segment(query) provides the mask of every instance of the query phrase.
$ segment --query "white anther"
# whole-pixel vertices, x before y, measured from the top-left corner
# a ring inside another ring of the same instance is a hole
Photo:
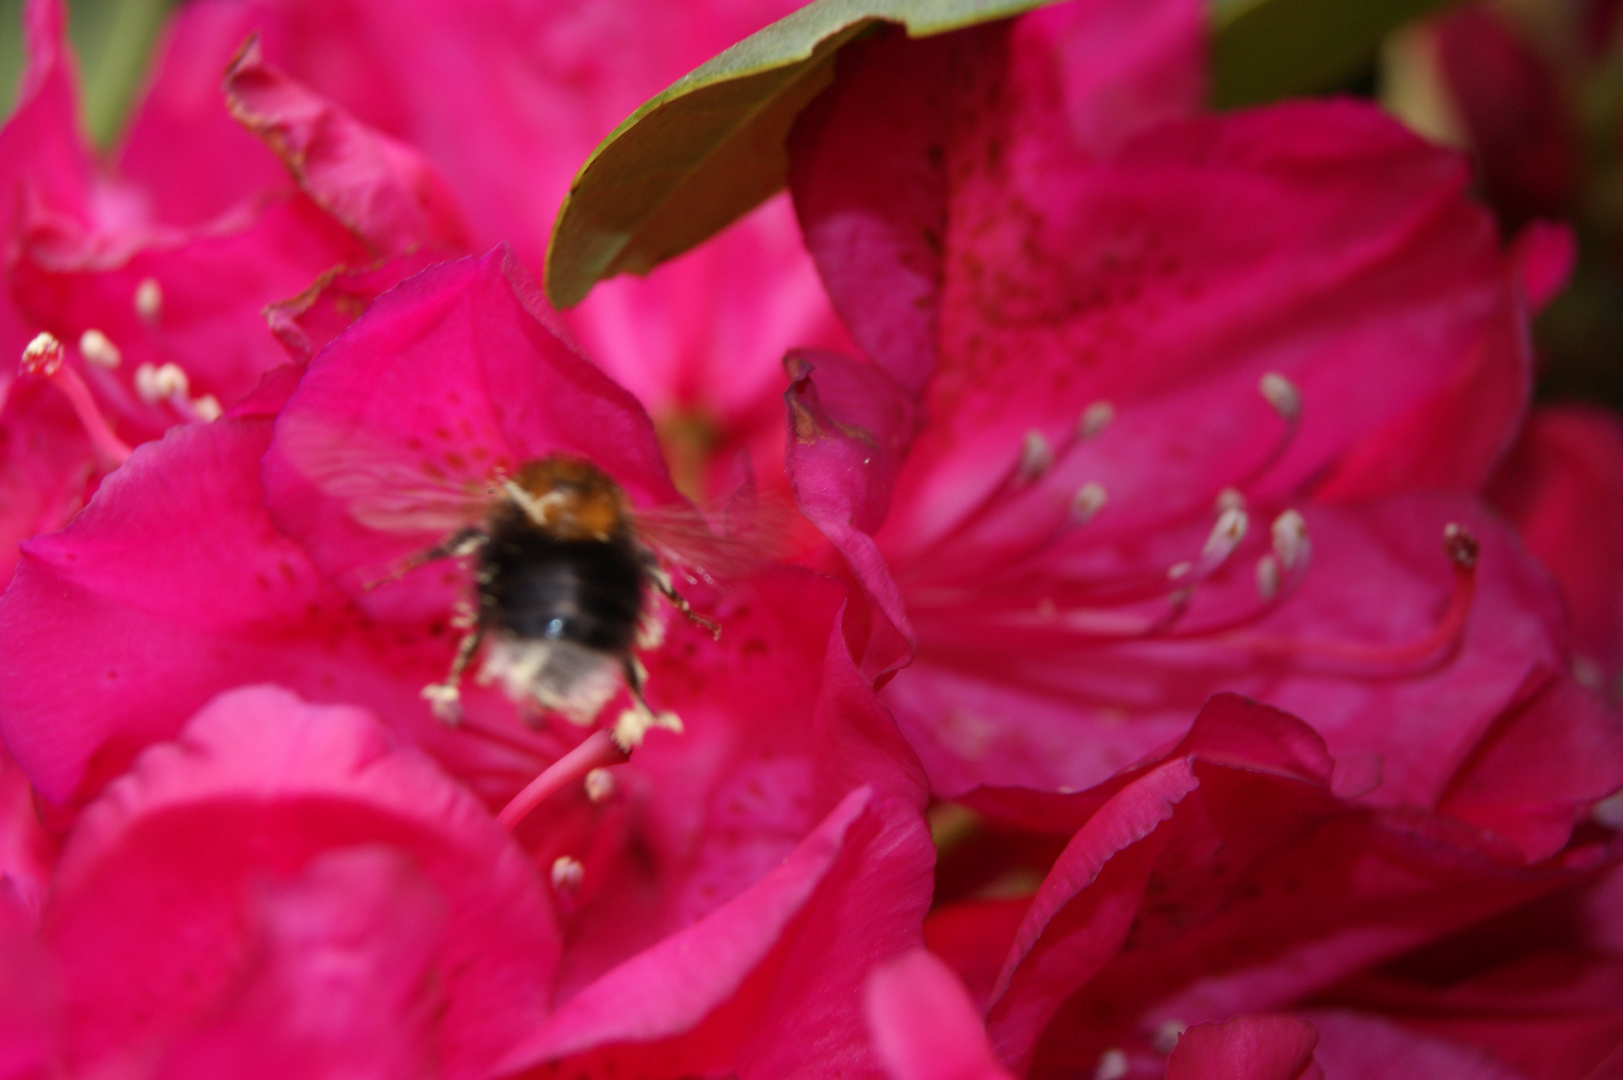
[[[612,736],[619,747],[628,753],[640,746],[649,731],[655,728],[663,728],[679,734],[684,730],[679,718],[674,712],[666,711],[655,713],[645,708],[628,708],[619,715],[612,731]]]
[[[63,361],[63,349],[60,341],[48,332],[41,332],[32,339],[25,348],[21,356],[20,369],[23,374],[46,376],[54,374],[61,366]]]
[[[217,419],[224,413],[215,395],[206,394],[192,401],[192,407],[198,418],[206,422],[211,422]]]
[[[1256,585],[1258,593],[1263,601],[1271,601],[1278,593],[1281,582],[1281,575],[1278,560],[1272,555],[1264,555],[1256,562]]]
[[[1271,372],[1264,375],[1259,382],[1259,391],[1281,417],[1288,421],[1294,421],[1300,416],[1302,405],[1299,389],[1288,378],[1276,372]]]
[[[1245,510],[1247,506],[1247,502],[1243,494],[1235,488],[1229,487],[1220,491],[1214,502],[1214,512],[1220,514],[1231,509]]]
[[[149,277],[144,279],[138,284],[133,297],[134,309],[141,318],[148,322],[155,322],[161,313],[163,301],[162,288],[157,280]]]
[[[601,803],[612,797],[616,790],[616,781],[611,771],[601,767],[590,770],[584,778],[584,786],[587,797],[593,803]]]
[[[121,352],[104,333],[96,329],[88,329],[83,332],[79,340],[79,348],[86,361],[106,369],[115,369],[120,365],[122,358]]]
[[[1078,490],[1071,503],[1071,519],[1077,524],[1084,524],[1093,519],[1108,502],[1108,492],[1099,482],[1089,481]]]
[[[1025,435],[1018,467],[1019,478],[1023,481],[1029,482],[1042,476],[1053,464],[1053,452],[1048,440],[1039,431],[1029,430]]]
[[[581,862],[566,855],[557,858],[552,864],[550,877],[554,889],[561,892],[578,890],[581,885],[584,877],[584,868]]]
[[[1152,1045],[1157,1052],[1164,1054],[1170,1054],[1176,1046],[1180,1037],[1187,1028],[1187,1024],[1179,1020],[1167,1020],[1159,1026],[1152,1037]]]
[[[1221,513],[1205,543],[1202,552],[1202,559],[1220,561],[1226,559],[1244,538],[1248,530],[1249,516],[1242,508],[1228,508]]]
[[[419,695],[429,702],[432,714],[435,718],[448,726],[459,725],[462,715],[459,689],[456,685],[432,684],[423,688]]]
[[[1167,577],[1169,581],[1177,581],[1189,575],[1193,568],[1193,564],[1188,561],[1182,561],[1170,566],[1167,572]]]
[[[188,398],[189,381],[184,371],[175,363],[166,363],[156,368],[149,363],[143,363],[137,368],[134,381],[137,393],[147,404],[154,404],[178,398]]]
[[[1287,570],[1294,569],[1302,558],[1307,554],[1308,540],[1306,522],[1295,509],[1287,509],[1274,519],[1270,527],[1272,547],[1283,568]]]
[[[1094,1074],[1094,1080],[1119,1080],[1129,1074],[1129,1063],[1126,1054],[1120,1048],[1110,1048],[1101,1053]]]
[[[1115,417],[1115,408],[1110,402],[1101,400],[1090,404],[1082,413],[1078,426],[1078,434],[1084,441],[1095,439],[1107,429]]]

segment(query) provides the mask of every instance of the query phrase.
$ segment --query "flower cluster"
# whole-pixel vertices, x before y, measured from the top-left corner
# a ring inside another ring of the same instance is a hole
[[[1623,1059],[1623,711],[1623,426],[1598,409],[1531,407],[1530,317],[1560,289],[1573,255],[1565,229],[1533,220],[1506,242],[1470,193],[1468,167],[1362,102],[1305,101],[1219,116],[1207,113],[1203,0],[1078,0],[922,40],[882,31],[852,43],[788,139],[790,193],[645,280],[610,283],[574,312],[551,311],[532,277],[574,166],[636,103],[791,5],[207,0],[181,7],[118,154],[99,162],[79,137],[59,0],[30,0],[21,104],[0,136],[0,227],[7,249],[0,329],[21,366],[0,380],[0,524],[8,557],[0,627],[0,1067],[7,1077],[1210,1077],[1582,1077]],[[626,553],[639,606],[614,636],[595,562]],[[603,479],[597,520],[534,480],[556,461]]]

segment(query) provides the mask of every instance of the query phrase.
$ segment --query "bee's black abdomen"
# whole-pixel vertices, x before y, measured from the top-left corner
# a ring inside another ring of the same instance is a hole
[[[627,535],[606,540],[559,540],[526,523],[510,520],[494,523],[480,556],[480,623],[486,630],[501,630],[523,638],[565,640],[607,653],[627,653],[633,643],[643,605],[644,563],[632,540]]]

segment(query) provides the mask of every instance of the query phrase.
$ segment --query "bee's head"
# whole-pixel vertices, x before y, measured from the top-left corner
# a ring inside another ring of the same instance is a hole
[[[512,479],[509,492],[516,490],[515,499],[539,526],[560,539],[609,540],[628,529],[629,507],[624,491],[606,474],[589,462],[558,453],[523,464]]]

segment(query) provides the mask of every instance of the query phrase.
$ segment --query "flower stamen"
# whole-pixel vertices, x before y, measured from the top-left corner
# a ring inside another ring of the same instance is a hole
[[[122,353],[111,340],[101,331],[93,328],[84,331],[80,336],[79,348],[86,361],[100,367],[110,370],[118,368],[122,360]]]
[[[579,890],[584,880],[584,865],[569,855],[558,856],[551,866],[550,877],[553,888],[559,892],[571,893]]]
[[[122,464],[131,454],[132,448],[114,433],[79,373],[65,363],[63,348],[59,340],[47,332],[42,332],[34,338],[24,350],[20,364],[20,374],[48,379],[63,393],[96,449],[113,464]]]
[[[582,783],[592,771],[622,764],[629,759],[629,753],[621,748],[609,730],[596,730],[573,749],[556,760],[514,797],[497,815],[498,823],[511,831],[552,794],[576,783]]]
[[[1258,654],[1323,659],[1380,667],[1408,666],[1432,660],[1452,650],[1463,634],[1474,598],[1480,545],[1474,535],[1456,522],[1445,527],[1444,549],[1453,570],[1454,587],[1445,609],[1428,632],[1414,640],[1393,644],[1332,641],[1317,641],[1254,635],[1230,635],[1216,638],[1218,642]]]
[[[163,295],[160,283],[154,278],[148,277],[139,282],[133,295],[133,306],[137,314],[147,323],[155,323],[161,315],[163,302]]]

